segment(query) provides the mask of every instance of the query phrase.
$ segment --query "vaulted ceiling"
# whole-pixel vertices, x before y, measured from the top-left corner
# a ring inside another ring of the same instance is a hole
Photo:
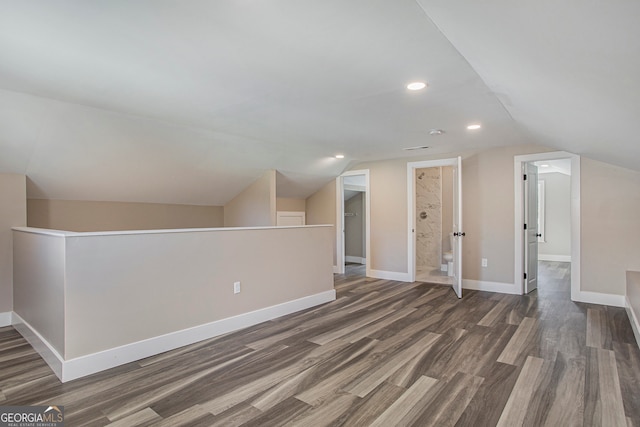
[[[640,2],[616,0],[604,2],[529,0],[524,1],[366,0],[269,0],[101,1],[0,0],[0,172],[27,174],[29,198],[126,201],[223,205],[268,169],[278,169],[279,196],[304,198],[353,164],[363,161],[533,142],[640,170],[640,150],[634,121],[640,116]],[[412,81],[429,82],[426,90],[412,92],[405,88]],[[430,149],[410,152],[402,148],[428,145]],[[469,123],[482,123],[481,130],[467,131]],[[444,135],[430,136],[430,129],[443,129]]]

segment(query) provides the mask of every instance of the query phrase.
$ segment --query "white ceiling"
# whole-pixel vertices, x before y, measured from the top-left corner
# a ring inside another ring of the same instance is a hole
[[[595,2],[505,1],[373,0],[167,1],[98,0],[94,1],[0,0],[0,172],[24,173],[29,177],[29,197],[60,199],[133,201],[222,205],[268,169],[278,169],[278,196],[305,197],[358,161],[535,142],[638,169],[640,152],[632,121],[640,114],[640,32],[635,19],[640,16],[640,3],[625,1]],[[429,81],[428,90],[410,93],[404,86],[412,80]],[[482,122],[483,129],[471,133],[464,128],[470,122]],[[427,151],[405,152],[402,148],[429,144]],[[432,127],[446,130],[437,138],[427,135]],[[344,153],[345,159],[334,159],[335,153]]]

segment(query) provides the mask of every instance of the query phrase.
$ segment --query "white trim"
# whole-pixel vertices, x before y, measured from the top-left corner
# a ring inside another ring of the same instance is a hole
[[[3,312],[1,313],[0,314],[0,327],[4,327],[9,326],[12,324],[12,312]]]
[[[578,302],[593,304],[604,305],[618,307],[625,307],[625,295],[608,294],[596,292],[585,291],[581,291],[577,293],[576,298],[573,298],[573,292],[572,295],[572,300]]]
[[[56,349],[29,324],[16,313],[13,311],[12,316],[13,326],[25,339],[43,359],[47,363],[58,378],[62,380],[64,371],[64,359]]]
[[[365,255],[369,256],[371,248],[370,229],[370,202],[371,198],[370,183],[370,172],[368,168],[361,170],[354,170],[346,172],[336,178],[336,259],[338,271],[333,271],[338,274],[344,274],[345,254],[344,227],[344,184],[343,177],[352,176],[364,175],[365,179],[365,184],[364,188],[365,198]],[[371,277],[371,267],[367,260],[371,258],[364,258],[366,267],[366,276]]]
[[[514,283],[521,293],[524,293],[523,265],[524,256],[523,229],[522,231],[523,207],[522,168],[523,163],[532,162],[543,160],[571,159],[571,208],[571,300],[580,301],[579,297],[581,286],[581,237],[580,233],[581,227],[580,172],[580,156],[566,152],[552,152],[514,156]]]
[[[411,280],[409,273],[396,272],[379,270],[369,270],[368,276],[374,278],[381,279],[398,281],[407,282],[412,282],[415,280]]]
[[[15,231],[28,233],[62,237],[84,237],[103,236],[126,235],[159,234],[186,233],[219,232],[257,230],[263,230],[287,228],[302,228],[325,227],[331,227],[331,224],[320,224],[318,225],[288,226],[277,227],[279,226],[262,226],[240,227],[204,228],[163,229],[137,230],[108,231],[96,232],[75,232],[60,230],[34,228],[32,227],[12,227],[11,229]]]
[[[345,255],[345,262],[357,263],[362,264],[366,264],[366,258],[354,256],[351,256]]]
[[[337,264],[334,269],[334,273],[339,274],[345,274],[344,259],[344,241],[343,237],[344,235],[343,231],[344,225],[344,190],[341,176],[336,177],[336,253],[336,262]]]
[[[625,308],[631,324],[636,341],[636,343],[640,349],[640,324],[628,298],[629,297],[625,297]]]
[[[569,255],[564,255],[542,254],[538,254],[538,260],[540,261],[544,261],[565,262],[571,262],[571,256]]]
[[[517,286],[511,283],[494,282],[473,280],[467,279],[463,279],[462,284],[464,289],[483,291],[507,294],[512,294],[521,295],[521,289]]]
[[[69,381],[147,357],[231,332],[335,300],[336,296],[335,290],[331,290],[250,312],[144,340],[69,360],[65,360],[29,325],[18,316],[14,314],[19,323],[16,328],[32,345],[36,350],[51,367],[63,383]]]

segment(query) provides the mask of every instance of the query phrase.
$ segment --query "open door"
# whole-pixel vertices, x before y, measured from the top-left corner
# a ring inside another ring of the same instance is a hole
[[[462,227],[462,182],[461,175],[462,171],[461,164],[461,157],[457,157],[457,163],[454,167],[454,179],[453,190],[454,188],[453,207],[454,216],[453,223],[453,231],[454,235],[452,252],[453,250],[453,289],[458,298],[462,298],[462,239],[465,234]]]
[[[525,293],[529,293],[537,288],[538,270],[538,238],[540,235],[538,229],[538,173],[537,166],[531,163],[524,163],[524,212],[525,216],[524,231],[524,252],[525,256],[524,269]]]
[[[417,214],[416,209],[416,169],[443,167],[451,167],[453,171],[452,206],[453,216],[451,225],[454,236],[452,246],[453,257],[451,270],[448,270],[450,274],[446,283],[451,283],[455,293],[460,299],[462,295],[462,239],[465,234],[462,227],[462,161],[461,157],[444,159],[412,162],[407,162],[408,218],[408,281],[412,282],[416,280],[416,248],[417,244],[416,221]]]

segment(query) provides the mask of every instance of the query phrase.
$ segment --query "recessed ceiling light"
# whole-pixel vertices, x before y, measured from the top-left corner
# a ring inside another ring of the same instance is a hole
[[[446,132],[443,131],[445,130],[440,129],[431,129],[429,132],[430,135],[435,136],[441,135]]]
[[[430,147],[428,146],[417,146],[415,147],[411,147],[403,148],[403,150],[408,151],[418,150],[427,149]]]
[[[546,168],[550,166],[547,164],[542,164],[541,163],[540,167]]]
[[[334,156],[336,157],[334,158],[339,159],[343,159],[345,156],[342,154],[338,154]]]
[[[479,124],[470,124],[472,125],[468,125],[467,128],[469,130],[476,130],[481,128],[481,125]]]
[[[407,85],[407,89],[414,91],[421,90],[425,88],[427,86],[426,83],[422,82],[412,82]]]

